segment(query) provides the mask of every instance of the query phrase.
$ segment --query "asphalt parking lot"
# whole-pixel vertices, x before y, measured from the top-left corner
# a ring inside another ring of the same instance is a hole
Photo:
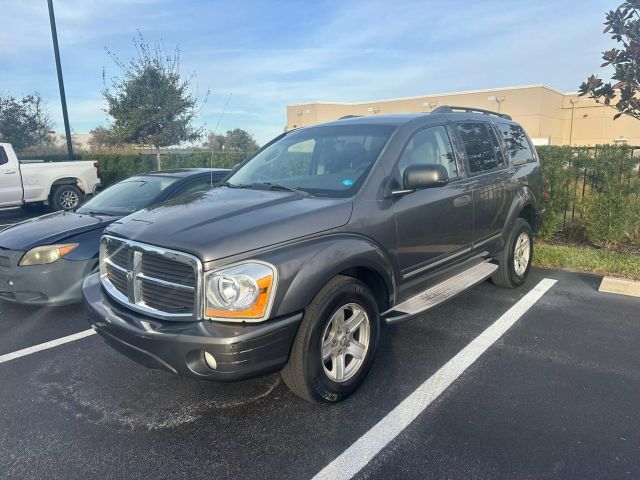
[[[386,328],[374,366],[362,388],[346,402],[330,408],[308,404],[291,394],[277,374],[236,384],[218,384],[180,378],[141,367],[110,349],[95,335],[0,363],[0,478],[313,478],[350,478],[349,464],[359,460],[352,444],[369,440],[368,431],[385,418],[415,390],[452,362],[473,340],[519,305],[522,299],[545,278],[557,280],[495,343],[481,347],[486,350],[425,408],[415,412],[416,419],[395,435],[390,435],[353,478],[559,478],[640,478],[640,299],[598,293],[599,276],[534,269],[525,287],[513,291],[500,289],[487,282],[414,321]],[[81,305],[50,310],[20,307],[0,303],[0,359],[21,349],[88,329]]]

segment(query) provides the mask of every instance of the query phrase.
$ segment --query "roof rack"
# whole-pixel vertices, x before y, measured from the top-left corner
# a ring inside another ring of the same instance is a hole
[[[487,115],[494,115],[508,120],[512,120],[512,117],[506,114],[478,108],[456,106],[442,105],[434,109],[431,113],[454,113],[458,111],[470,113],[481,113]]]

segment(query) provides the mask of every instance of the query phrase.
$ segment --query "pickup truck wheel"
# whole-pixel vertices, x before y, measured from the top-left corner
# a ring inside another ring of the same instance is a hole
[[[83,196],[82,191],[74,185],[60,185],[55,187],[51,195],[51,203],[53,210],[71,210],[77,208],[81,203]]]
[[[282,372],[282,377],[289,388],[296,394],[306,400],[317,403],[330,404],[340,402],[356,391],[366,375],[372,363],[379,337],[379,317],[377,304],[369,288],[363,283],[355,278],[344,276],[337,276],[328,283],[316,296],[306,309],[292,348],[289,360]]]
[[[492,281],[497,285],[504,288],[515,288],[523,284],[526,280],[530,271],[533,254],[533,235],[531,227],[527,221],[522,218],[518,218],[515,223],[502,251],[499,257],[499,268],[493,276]]]

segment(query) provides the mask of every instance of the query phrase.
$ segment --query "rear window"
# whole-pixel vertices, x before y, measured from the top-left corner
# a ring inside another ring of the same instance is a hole
[[[500,145],[493,129],[489,123],[461,123],[457,125],[458,130],[465,147],[471,173],[474,174],[492,170],[500,167],[504,167],[505,163]]]
[[[517,125],[499,123],[498,128],[504,139],[508,154],[512,162],[526,163],[535,161],[535,158],[523,128]]]

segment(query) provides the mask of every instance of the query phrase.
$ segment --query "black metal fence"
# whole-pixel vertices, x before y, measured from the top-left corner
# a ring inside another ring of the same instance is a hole
[[[588,242],[603,246],[615,245],[625,243],[640,244],[640,147],[602,145],[594,147],[570,147],[548,146],[538,148],[545,176],[546,221],[542,231],[542,236],[551,236],[559,233],[573,241]]]

